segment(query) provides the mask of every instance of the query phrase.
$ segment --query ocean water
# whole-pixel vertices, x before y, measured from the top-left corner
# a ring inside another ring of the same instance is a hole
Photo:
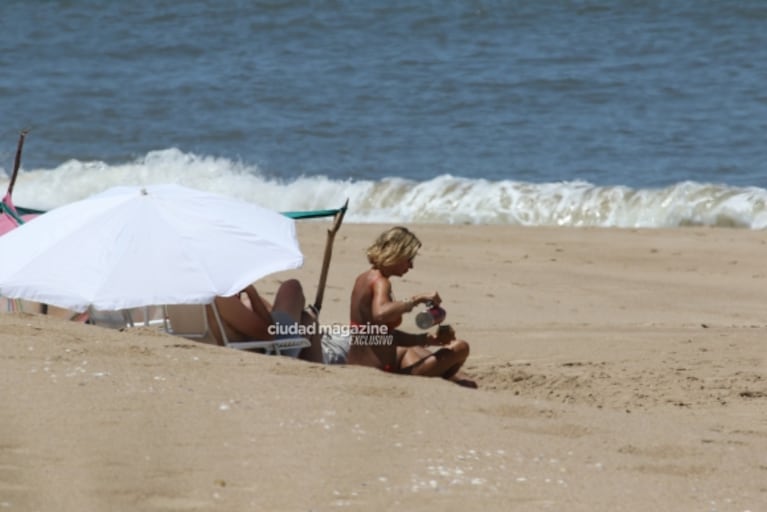
[[[93,0],[24,1],[4,0],[0,5],[0,187],[6,188],[21,128],[29,128],[13,199],[18,205],[49,209],[119,184],[174,182],[224,193],[280,210],[331,208],[350,200],[349,222],[492,223],[534,225],[646,227],[705,225],[763,229],[767,222],[767,2],[710,0],[600,1],[460,1],[396,0],[375,3],[341,0],[247,2],[232,0],[102,2]]]

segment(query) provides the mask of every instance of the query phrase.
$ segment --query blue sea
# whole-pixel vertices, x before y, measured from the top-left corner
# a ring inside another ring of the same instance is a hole
[[[347,221],[634,227],[703,225],[760,229],[767,227],[767,2],[742,0],[466,1],[395,0],[371,2],[345,0],[191,1],[3,0],[0,7],[0,188],[7,188],[20,131],[29,128],[13,199],[19,205],[47,210],[117,185],[173,182],[230,195],[280,210],[333,208],[350,199]]]

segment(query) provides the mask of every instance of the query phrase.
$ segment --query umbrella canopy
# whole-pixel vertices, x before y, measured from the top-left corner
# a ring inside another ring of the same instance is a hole
[[[0,237],[0,295],[46,303],[81,312],[90,306],[102,310],[113,310],[159,304],[210,303],[216,295],[228,296],[236,293],[260,278],[275,272],[300,267],[304,261],[296,238],[294,221],[276,212],[242,201],[177,185],[151,185],[113,188],[91,197],[50,211]]]

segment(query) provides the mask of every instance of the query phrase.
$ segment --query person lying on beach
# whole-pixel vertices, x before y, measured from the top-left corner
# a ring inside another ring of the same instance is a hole
[[[273,305],[259,295],[255,287],[251,285],[235,295],[227,297],[215,297],[215,303],[229,341],[270,340],[280,337],[279,329],[274,329],[278,325],[303,325],[306,332],[318,333],[317,316],[305,308],[305,297],[299,280],[291,279],[282,283],[277,292]],[[312,362],[323,362],[322,352],[319,333],[307,337],[312,345],[301,350],[297,357]],[[207,307],[208,322],[217,341],[223,345],[223,340],[211,307]]]
[[[354,334],[351,340],[346,363],[373,367],[389,372],[412,375],[439,377],[472,387],[476,387],[475,383],[458,373],[469,354],[469,345],[466,341],[457,339],[454,330],[448,326],[439,326],[435,333],[411,334],[398,329],[404,314],[411,312],[417,304],[440,305],[441,299],[437,291],[416,295],[406,300],[394,300],[390,278],[394,276],[401,277],[411,269],[422,242],[405,227],[393,227],[380,235],[367,251],[367,258],[372,267],[357,277],[351,294],[350,321]],[[440,347],[433,352],[425,346]]]

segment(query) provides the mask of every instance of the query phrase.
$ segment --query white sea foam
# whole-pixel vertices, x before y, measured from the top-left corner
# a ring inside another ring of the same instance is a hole
[[[119,165],[71,160],[53,169],[22,170],[13,191],[16,205],[42,209],[49,209],[78,200],[116,185],[166,183],[175,183],[229,195],[281,211],[335,208],[350,200],[350,207],[346,218],[348,222],[411,222],[465,224],[509,224],[533,226],[670,227],[686,225],[704,225],[762,229],[767,227],[767,190],[760,188],[741,188],[687,181],[659,189],[634,189],[623,186],[599,187],[586,182],[531,183],[511,180],[492,181],[443,175],[421,182],[398,178],[383,178],[379,180],[335,180],[322,176],[305,176],[289,181],[268,177],[259,169],[226,159],[189,154],[173,149],[149,153],[136,161]],[[0,188],[7,188],[6,178],[0,181]]]

